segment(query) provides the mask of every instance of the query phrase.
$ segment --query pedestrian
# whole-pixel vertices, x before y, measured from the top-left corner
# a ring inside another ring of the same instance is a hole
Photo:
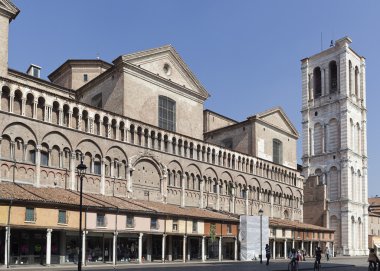
[[[267,243],[265,248],[266,256],[267,260],[266,265],[269,265],[270,255],[271,257],[271,252],[270,248],[268,244]]]
[[[327,247],[325,252],[327,261],[329,261],[330,251],[329,252],[329,247]]]

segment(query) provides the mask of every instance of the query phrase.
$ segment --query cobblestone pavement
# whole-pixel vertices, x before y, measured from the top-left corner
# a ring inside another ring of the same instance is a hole
[[[225,262],[221,263],[217,262],[211,262],[203,263],[199,262],[183,263],[156,263],[134,264],[121,264],[114,267],[111,265],[103,264],[87,266],[83,267],[83,270],[135,270],[142,269],[145,271],[194,271],[207,269],[207,271],[283,271],[287,270],[288,260],[276,260],[271,262],[269,266],[266,266],[265,263],[261,264],[258,262]],[[332,259],[328,263],[324,258],[322,261],[322,270],[341,271],[347,271],[356,270],[363,271],[368,269],[367,257],[340,257]],[[60,265],[47,267],[43,266],[11,266],[10,270],[27,271],[42,271],[46,270],[69,271],[76,270],[76,265]],[[299,263],[299,270],[313,270],[314,259],[307,259],[307,261]],[[1,268],[5,271],[5,266]]]

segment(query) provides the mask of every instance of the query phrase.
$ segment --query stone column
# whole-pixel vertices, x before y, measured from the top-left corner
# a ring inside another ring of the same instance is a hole
[[[68,128],[72,128],[72,116],[73,112],[71,111],[69,111],[68,114]]]
[[[62,126],[63,124],[63,109],[61,108],[59,108],[58,119],[58,125]]]
[[[286,260],[287,256],[287,239],[285,239],[284,242],[284,257]]]
[[[21,111],[21,115],[24,116],[25,116],[25,112],[26,102],[26,98],[22,98]]]
[[[70,176],[69,187],[71,190],[75,190],[75,186],[76,174],[75,169],[76,153],[74,152],[71,153],[70,166]]]
[[[249,215],[249,189],[245,189],[245,214],[248,215]]]
[[[117,257],[117,239],[118,233],[119,232],[115,231],[113,237],[113,256],[112,254],[113,258],[112,256],[113,267],[114,266],[116,265]]]
[[[238,244],[237,237],[235,237],[234,240],[234,260],[237,261],[238,257]]]
[[[181,207],[185,207],[185,174],[181,174],[181,181],[182,185],[181,190]]]
[[[302,240],[301,245],[302,250],[304,250],[304,240],[303,242]]]
[[[186,262],[186,245],[187,237],[185,234],[183,237],[183,262]]]
[[[41,154],[40,149],[41,151],[41,145],[37,145],[36,148],[36,162],[35,160],[36,164],[36,187],[40,187],[40,171],[41,173],[40,166]]]
[[[37,119],[37,108],[38,100],[34,100],[33,107],[33,119]]]
[[[270,199],[270,218],[273,218],[273,207],[274,201],[273,203],[274,199],[272,194],[269,195]]]
[[[165,257],[166,243],[166,238],[167,234],[163,234],[162,239],[162,263],[166,262],[165,261]]]
[[[51,262],[51,239],[52,229],[47,229],[46,242],[46,266],[50,266]]]
[[[4,256],[4,263],[5,267],[9,268],[10,251],[10,243],[11,233],[11,229],[8,225],[6,228],[5,226],[5,239]]]
[[[10,93],[9,100],[9,112],[13,113],[14,107],[14,93]]]
[[[235,194],[236,190],[235,187],[232,187],[232,204],[231,208],[232,206],[231,211],[233,213],[235,213]]]
[[[142,261],[142,241],[143,233],[139,233],[138,246],[138,261],[141,265]]]
[[[76,127],[75,128],[77,127],[78,130],[82,131],[82,115],[80,114],[78,114],[78,118]]]
[[[332,253],[330,257],[334,257],[335,256],[334,251],[334,244],[332,241],[331,245]]]
[[[103,157],[101,160],[101,174],[100,189],[100,193],[103,195],[105,195],[105,160]]]
[[[312,243],[314,242],[310,241],[310,253],[309,254],[311,258],[313,255],[313,244]]]
[[[293,238],[292,243],[292,248],[295,248],[295,240]]]
[[[273,240],[273,245],[272,254],[272,258],[275,259],[276,257],[276,240]]]
[[[85,231],[83,231],[82,236],[82,256],[81,254],[82,260],[82,265],[86,265],[86,238],[87,232]]]
[[[202,236],[201,252],[202,253],[201,256],[202,262],[205,262],[206,258],[205,251],[205,236]]]
[[[219,212],[220,208],[220,185],[218,180],[217,185],[217,195],[216,210],[218,210]]]
[[[219,259],[217,260],[222,261],[222,237],[219,237],[219,246],[218,257]]]
[[[204,208],[204,200],[203,196],[204,190],[204,181],[201,177],[201,179],[199,179],[200,183],[200,207],[201,209]]]

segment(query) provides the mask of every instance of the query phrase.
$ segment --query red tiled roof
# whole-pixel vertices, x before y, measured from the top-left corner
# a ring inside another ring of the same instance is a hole
[[[324,227],[323,227],[315,225],[304,223],[297,221],[293,221],[284,219],[274,218],[270,218],[269,222],[270,226],[280,227],[298,229],[309,230],[322,231],[333,232],[335,231]]]
[[[229,215],[194,207],[187,207],[183,208],[175,205],[167,204],[156,202],[129,199],[127,198],[107,196],[98,194],[87,193],[83,193],[83,205],[84,207],[116,209],[127,211],[131,211],[143,213],[153,213],[163,215],[173,215],[183,217],[187,217],[229,221],[237,221],[239,220]],[[76,206],[80,204],[79,192],[60,188],[37,187],[30,185],[13,183],[1,182],[0,185],[0,200],[15,200],[19,201],[49,204],[54,204],[71,205]]]

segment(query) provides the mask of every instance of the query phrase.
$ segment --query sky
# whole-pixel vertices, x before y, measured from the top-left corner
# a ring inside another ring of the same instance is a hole
[[[9,67],[25,72],[31,63],[42,66],[41,76],[45,78],[67,59],[93,59],[99,56],[103,60],[110,62],[121,55],[169,44],[173,45],[195,75],[211,95],[204,107],[241,122],[249,116],[276,106],[281,106],[300,133],[298,145],[298,162],[301,163],[301,81],[300,60],[328,48],[331,41],[348,35],[353,41],[351,47],[366,58],[368,153],[369,164],[368,169],[369,196],[380,195],[380,171],[376,171],[380,158],[380,144],[376,143],[377,135],[380,131],[379,119],[380,113],[379,100],[380,68],[375,65],[380,63],[379,45],[380,41],[380,1],[326,0],[314,1],[290,0],[286,1],[222,0],[160,1],[148,0],[66,0],[62,1],[40,0],[13,0],[21,12],[11,24],[9,48]]]

